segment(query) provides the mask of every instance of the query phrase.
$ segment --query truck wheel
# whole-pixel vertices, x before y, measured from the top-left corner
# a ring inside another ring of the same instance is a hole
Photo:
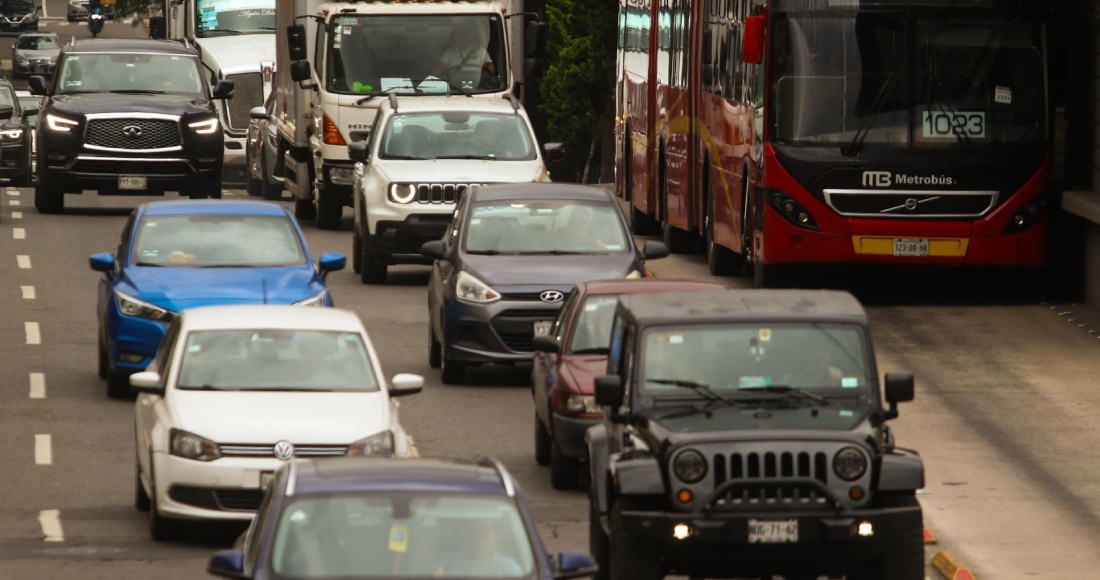
[[[589,501],[589,551],[599,567],[598,573],[593,577],[597,580],[610,580],[609,540],[599,520],[599,515],[591,499]]]
[[[609,549],[609,580],[660,580],[664,578],[658,547],[645,540],[636,530],[628,528],[623,518],[623,512],[634,509],[646,509],[644,503],[631,498],[616,498],[612,507]]]
[[[857,572],[846,576],[852,580],[922,580],[925,576],[925,565],[922,521],[918,521],[905,528],[900,529],[896,534],[883,540],[884,550],[877,558],[862,565]],[[879,503],[885,507],[919,507],[919,503],[915,496],[910,493],[881,499]]]
[[[369,236],[361,238],[361,262],[360,279],[363,284],[382,284],[386,283],[388,266],[377,261],[371,247]]]
[[[316,216],[316,211],[311,199],[304,200],[296,197],[294,201],[295,205],[295,217],[300,220],[313,220]]]
[[[581,463],[578,459],[565,456],[561,451],[559,446],[552,439],[551,443],[550,458],[551,484],[555,489],[564,490],[578,489],[578,481],[581,469]]]
[[[267,173],[262,173],[263,176],[260,180],[260,195],[263,199],[271,201],[278,201],[282,199],[283,191],[283,186],[269,183],[266,177]]]
[[[550,433],[542,423],[536,413],[534,416],[535,437],[534,435],[535,458],[538,465],[545,466],[551,464],[551,455],[552,439]]]
[[[316,223],[319,228],[325,230],[338,230],[341,224],[343,209],[343,205],[330,196],[320,195],[320,192],[316,192]]]
[[[64,206],[64,193],[61,191],[53,191],[49,189],[40,177],[35,186],[35,206],[41,214],[59,214],[63,212]]]

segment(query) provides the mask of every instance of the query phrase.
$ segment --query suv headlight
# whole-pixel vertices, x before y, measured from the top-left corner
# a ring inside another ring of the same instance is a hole
[[[215,133],[219,127],[219,123],[217,118],[211,118],[206,120],[193,122],[188,124],[188,127],[198,134],[206,135]]]
[[[405,204],[411,203],[415,198],[418,190],[414,184],[402,184],[392,183],[389,188],[389,194],[390,200],[396,203]]]
[[[0,132],[0,139],[7,140],[17,140],[21,138],[23,134],[23,130],[21,129],[4,130]]]
[[[46,117],[47,125],[49,129],[60,132],[70,132],[75,127],[79,125],[79,122],[61,117],[49,113]]]
[[[171,455],[199,461],[210,461],[220,458],[220,452],[216,444],[209,440],[194,434],[178,429],[171,429],[170,434],[170,443],[169,450]]]
[[[867,468],[867,460],[863,453],[854,447],[845,447],[838,452],[833,460],[833,468],[836,474],[842,479],[849,481],[854,481],[863,476]]]
[[[393,457],[395,447],[394,438],[392,431],[387,430],[352,443],[348,448],[346,455],[351,456],[388,457]]]
[[[708,468],[706,460],[702,454],[698,451],[689,449],[681,452],[677,455],[673,462],[673,470],[678,479],[690,484],[697,483],[706,476]]]
[[[327,291],[321,291],[315,295],[292,304],[296,306],[317,307],[325,307],[325,298],[327,294]]]
[[[461,271],[458,276],[456,283],[456,296],[458,300],[466,302],[484,304],[494,302],[500,299],[501,295],[491,287],[465,271]]]
[[[116,290],[116,297],[119,309],[123,314],[143,318],[164,322],[170,322],[174,314],[167,310],[137,299],[133,297]]]
[[[587,395],[573,394],[568,397],[566,405],[567,410],[576,413],[598,414],[602,413],[601,409],[595,403],[593,395]]]

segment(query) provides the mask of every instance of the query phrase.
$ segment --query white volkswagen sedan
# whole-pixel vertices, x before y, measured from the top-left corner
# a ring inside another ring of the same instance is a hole
[[[406,457],[409,451],[406,433],[399,422],[397,397],[420,392],[423,377],[400,373],[387,382],[366,331],[356,315],[348,311],[268,305],[239,305],[190,309],[181,312],[170,327],[155,360],[148,370],[131,376],[131,387],[140,394],[135,407],[137,448],[135,502],[137,509],[150,511],[151,533],[156,540],[173,537],[179,519],[250,520],[260,503],[270,476],[283,462],[295,457],[344,456]]]

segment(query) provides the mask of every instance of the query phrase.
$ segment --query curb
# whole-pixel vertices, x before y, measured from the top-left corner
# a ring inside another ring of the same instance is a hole
[[[947,550],[941,550],[932,558],[932,565],[946,580],[975,580],[973,573],[951,552]]]

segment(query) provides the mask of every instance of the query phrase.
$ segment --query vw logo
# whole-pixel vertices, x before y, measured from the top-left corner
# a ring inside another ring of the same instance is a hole
[[[274,453],[275,457],[281,460],[289,460],[294,454],[294,446],[291,442],[283,440],[277,443],[274,447]]]
[[[904,203],[904,207],[908,210],[911,211],[916,209],[919,203],[916,198],[907,198]]]
[[[122,131],[124,135],[130,138],[138,138],[142,136],[142,129],[140,126],[132,125],[123,127]]]
[[[543,302],[550,303],[557,303],[563,301],[564,295],[562,292],[554,290],[546,290],[539,294],[540,298]]]

